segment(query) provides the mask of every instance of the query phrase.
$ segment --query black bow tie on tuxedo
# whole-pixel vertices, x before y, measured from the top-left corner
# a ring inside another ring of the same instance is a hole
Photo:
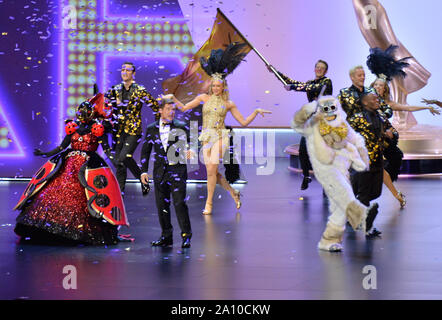
[[[170,126],[172,124],[169,122],[162,122],[162,126],[163,128],[167,126]]]

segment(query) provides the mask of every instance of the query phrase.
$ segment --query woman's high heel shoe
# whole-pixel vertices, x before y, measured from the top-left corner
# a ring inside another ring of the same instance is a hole
[[[205,208],[202,213],[204,215],[211,215],[212,213],[213,204],[212,203],[208,203],[206,202]]]
[[[406,204],[405,195],[401,194],[403,193],[399,191],[397,194],[397,198],[400,203],[401,209],[405,207]]]
[[[240,191],[236,190],[234,192],[234,197],[233,197],[236,204],[236,208],[239,209],[240,209],[241,205],[242,204],[240,199],[241,195]]]

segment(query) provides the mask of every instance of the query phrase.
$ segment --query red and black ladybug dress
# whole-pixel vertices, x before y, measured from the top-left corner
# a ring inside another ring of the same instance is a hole
[[[121,225],[129,225],[127,219],[121,193],[116,179],[108,165],[96,152],[98,145],[102,142],[103,150],[109,150],[103,125],[95,122],[87,124],[71,121],[66,126],[67,135],[60,146],[50,152],[40,154],[44,156],[54,156],[42,167],[38,170],[27,187],[15,208],[22,211],[17,218],[17,223],[14,231],[20,236],[43,240],[57,240],[95,245],[104,244],[115,244],[118,240],[117,228]],[[65,150],[70,144],[71,148]]]

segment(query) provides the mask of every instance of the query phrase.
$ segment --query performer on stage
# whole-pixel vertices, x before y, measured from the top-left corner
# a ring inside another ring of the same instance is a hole
[[[402,163],[403,153],[397,146],[399,137],[397,131],[395,131],[394,139],[388,142],[388,146],[384,151],[384,157],[388,159],[384,173],[384,183],[395,198],[399,201],[401,208],[405,207],[406,203],[405,196],[402,192],[397,190],[393,183],[398,177]],[[389,104],[394,111],[406,111],[413,112],[423,110],[429,110],[434,115],[440,115],[440,111],[438,109],[431,106],[412,106],[399,104],[391,100],[390,96],[390,92],[387,79],[381,76],[374,81],[370,86],[374,88],[380,97]]]
[[[347,115],[347,119],[355,114],[364,111],[360,101],[361,96],[368,93],[376,93],[375,88],[364,87],[365,79],[365,73],[364,68],[360,65],[359,65],[352,68],[349,72],[350,78],[352,82],[352,86],[345,88],[341,89],[338,98],[340,102],[343,109]],[[379,101],[380,106],[379,111],[383,112],[386,118],[391,118],[393,114],[391,107],[381,98]]]
[[[272,112],[258,108],[245,119],[242,115],[233,101],[229,100],[226,78],[243,59],[244,54],[237,54],[245,44],[238,44],[234,43],[229,45],[225,50],[220,49],[212,51],[208,61],[203,56],[200,61],[203,69],[212,79],[208,94],[201,94],[185,105],[173,97],[173,98],[179,110],[184,111],[197,107],[200,103],[204,103],[203,108],[203,127],[199,139],[202,143],[204,161],[207,171],[207,196],[206,203],[203,214],[211,214],[213,206],[213,197],[216,183],[219,183],[224,189],[228,191],[235,202],[237,210],[241,207],[240,192],[232,188],[225,178],[218,172],[218,168],[220,161],[229,146],[229,140],[228,131],[225,127],[225,118],[228,112],[244,127],[253,121],[258,114],[265,115],[263,114]]]
[[[151,242],[152,246],[157,246],[164,247],[173,245],[173,228],[171,223],[170,206],[170,194],[173,199],[178,222],[181,229],[182,244],[182,248],[189,248],[192,234],[191,226],[186,201],[186,188],[187,172],[186,159],[190,158],[191,152],[188,148],[189,138],[189,129],[184,123],[174,119],[175,113],[175,106],[173,100],[166,97],[159,106],[160,119],[147,127],[141,154],[142,171],[141,178],[142,183],[149,184],[148,168],[150,156],[153,148],[154,154],[154,165],[153,176],[156,202],[162,233],[158,240]]]
[[[378,48],[371,48],[370,53],[367,59],[367,65],[371,72],[377,76],[377,79],[372,83],[371,87],[375,88],[377,94],[389,104],[394,111],[407,111],[412,112],[427,109],[434,115],[440,112],[432,107],[421,107],[404,105],[395,102],[390,98],[389,82],[396,78],[406,78],[406,73],[402,70],[410,65],[406,62],[409,58],[404,58],[398,60],[394,58],[394,53],[399,47],[391,45],[385,50]],[[393,181],[397,180],[401,167],[403,155],[402,151],[397,146],[399,137],[399,133],[393,128],[394,134],[394,138],[390,140],[387,136],[385,143],[384,156],[387,161],[384,172],[384,183],[399,202],[402,209],[406,203],[404,194],[395,188]]]
[[[371,201],[376,199],[382,194],[383,172],[383,157],[384,141],[386,136],[393,140],[393,128],[378,111],[380,107],[379,98],[376,93],[370,92],[365,92],[360,98],[360,103],[363,108],[361,112],[358,112],[349,117],[347,121],[355,131],[362,135],[365,140],[370,162],[369,170],[364,172],[356,172],[352,174],[351,179],[353,190],[358,200],[365,205],[369,206]],[[371,230],[373,223],[378,212],[378,204],[374,203],[375,209],[370,212],[367,216],[366,223],[366,233],[368,237],[375,237],[382,233],[375,228]]]
[[[145,87],[136,83],[135,78],[136,69],[134,64],[130,62],[125,62],[122,66],[121,71],[122,83],[115,85],[106,93],[106,97],[112,101],[114,106],[114,116],[117,122],[113,136],[114,140],[114,144],[113,151],[110,157],[116,168],[116,174],[121,191],[124,193],[128,167],[135,178],[140,179],[141,171],[133,157],[133,155],[142,137],[142,128],[141,109],[144,103],[149,105],[155,114],[158,110],[158,102],[151,94],[146,91]],[[143,195],[147,195],[149,191],[149,186],[141,183]]]
[[[374,88],[364,86],[365,80],[365,72],[362,66],[356,66],[350,70],[350,78],[352,82],[352,87],[341,89],[338,98],[342,104],[343,109],[347,114],[347,120],[355,114],[362,112],[364,108],[361,103],[361,97],[369,93],[378,94]],[[385,148],[383,155],[387,158],[387,169],[392,172],[393,176],[398,175],[401,167],[403,155],[402,151],[397,146],[399,135],[396,129],[394,129],[388,119],[392,116],[393,112],[391,107],[385,102],[385,100],[378,96],[380,107],[377,111],[388,125],[392,134],[391,141],[388,137],[384,139],[383,145]],[[399,191],[394,192],[394,187],[390,177],[388,171],[384,171],[383,176],[384,182],[389,189],[393,190],[395,198],[400,202],[402,209],[406,203],[404,195]]]
[[[330,214],[326,228],[318,245],[319,249],[327,251],[342,251],[342,240],[347,218],[354,230],[365,230],[365,220],[372,210],[376,210],[374,205],[369,208],[367,204],[362,204],[354,195],[349,179],[349,169],[352,168],[357,171],[363,171],[370,165],[364,139],[351,128],[345,120],[346,115],[340,109],[338,100],[331,96],[324,96],[305,105],[295,114],[292,126],[295,130],[306,137],[307,145],[315,176],[322,185],[329,200],[329,208]]]
[[[68,121],[65,127],[66,135],[59,147],[47,152],[35,149],[35,156],[52,157],[44,166],[39,169],[25,190],[20,200],[14,209],[22,210],[17,219],[15,231],[21,237],[29,237],[34,240],[49,242],[57,241],[97,245],[104,244],[115,244],[118,240],[117,227],[123,225],[129,225],[127,219],[121,193],[116,179],[111,170],[104,161],[95,151],[101,143],[106,155],[110,153],[104,126],[95,118],[99,116],[99,107],[93,107],[94,103],[103,98],[101,94],[91,100],[81,103],[78,108],[76,121]]]
[[[323,60],[318,60],[315,65],[315,79],[304,82],[291,79],[282,73],[278,71],[278,73],[287,84],[286,90],[292,90],[306,92],[308,101],[311,102],[317,99],[322,87],[325,86],[324,95],[333,95],[332,80],[325,76],[328,70],[328,64]],[[312,181],[310,177],[309,172],[312,168],[309,158],[306,145],[306,140],[304,136],[302,136],[300,141],[299,150],[299,159],[304,178],[301,185],[301,190],[307,189],[310,182]],[[268,64],[268,70],[272,73],[274,73],[274,67]]]

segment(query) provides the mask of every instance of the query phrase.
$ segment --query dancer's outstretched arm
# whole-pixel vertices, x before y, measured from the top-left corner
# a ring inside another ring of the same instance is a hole
[[[404,105],[391,101],[390,100],[389,104],[391,108],[395,111],[406,111],[413,112],[423,110],[428,110],[434,115],[440,115],[440,111],[437,109],[431,106],[414,106]]]
[[[269,114],[273,113],[270,111],[259,108],[256,109],[245,119],[233,101],[229,101],[229,110],[232,114],[233,117],[244,127],[248,126],[256,117],[259,114],[264,117],[264,114],[268,113]]]
[[[184,112],[191,109],[196,107],[202,103],[206,102],[208,98],[208,94],[203,94],[199,95],[194,99],[186,104],[185,105],[180,101],[172,94],[164,96],[164,98],[168,98],[172,99],[179,110]]]

